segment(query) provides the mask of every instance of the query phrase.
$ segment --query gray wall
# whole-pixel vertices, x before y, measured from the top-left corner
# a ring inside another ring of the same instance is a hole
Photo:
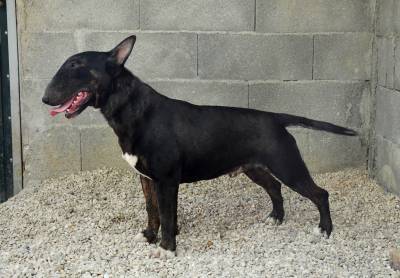
[[[125,37],[133,33],[137,35],[137,43],[127,65],[134,73],[166,95],[200,104],[226,105],[297,114],[354,128],[362,132],[360,137],[351,138],[298,128],[293,129],[304,158],[313,171],[325,171],[366,164],[370,110],[373,26],[374,1],[358,0],[314,0],[304,1],[282,0],[171,0],[167,1],[145,0],[90,0],[86,1],[38,0],[17,0],[17,5],[20,40],[22,125],[23,133],[23,156],[25,168],[25,180],[48,177],[106,166],[125,167],[114,135],[99,113],[89,109],[76,119],[68,121],[61,116],[50,118],[48,110],[40,101],[46,84],[65,59],[78,51],[91,50],[108,50]]]
[[[370,165],[371,172],[375,174],[379,182],[390,191],[400,194],[400,46],[400,2],[395,0],[381,0],[377,2],[377,16],[375,48],[376,54],[376,96],[375,141],[371,148],[371,153],[372,157]]]

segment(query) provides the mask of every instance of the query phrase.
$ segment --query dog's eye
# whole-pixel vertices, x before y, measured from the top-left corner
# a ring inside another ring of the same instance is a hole
[[[69,67],[72,68],[76,68],[80,66],[80,61],[72,61],[69,63]]]

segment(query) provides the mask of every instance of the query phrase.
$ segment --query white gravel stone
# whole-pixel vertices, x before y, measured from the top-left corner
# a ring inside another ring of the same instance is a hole
[[[158,247],[152,250],[151,251],[149,255],[150,258],[170,259],[176,258],[174,257],[176,256],[175,252],[170,251],[160,247]]]
[[[139,232],[134,238],[135,241],[138,242],[147,242],[147,239],[145,238],[143,233],[141,232]]]
[[[384,192],[376,183],[370,180],[365,171],[356,169],[314,176],[317,184],[329,191],[334,229],[329,240],[313,233],[319,222],[318,211],[310,201],[283,187],[284,204],[286,215],[282,225],[267,225],[267,218],[272,208],[270,200],[264,190],[253,183],[243,175],[233,178],[223,177],[218,179],[180,187],[178,210],[180,233],[177,239],[177,256],[170,259],[149,258],[148,254],[158,247],[152,245],[134,242],[137,231],[145,228],[147,222],[144,200],[138,177],[133,173],[108,169],[103,169],[44,181],[25,189],[19,194],[0,206],[0,277],[28,276],[53,277],[266,277],[399,277],[400,273],[390,267],[389,250],[400,247],[400,198]]]

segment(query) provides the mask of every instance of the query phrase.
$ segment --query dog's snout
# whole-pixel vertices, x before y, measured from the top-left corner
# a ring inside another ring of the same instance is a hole
[[[49,104],[49,97],[47,96],[43,96],[42,101],[44,104]]]

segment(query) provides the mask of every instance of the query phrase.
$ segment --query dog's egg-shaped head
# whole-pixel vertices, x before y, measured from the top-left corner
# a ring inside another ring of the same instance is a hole
[[[136,40],[136,36],[130,36],[124,40],[109,52],[99,52],[89,51],[76,54],[68,58],[63,64],[54,76],[46,88],[45,93],[42,99],[43,103],[53,106],[58,106],[50,111],[52,116],[56,115],[63,112],[67,118],[71,118],[79,114],[88,106],[101,107],[111,87],[113,78],[117,77],[122,70],[126,61],[130,54]]]

